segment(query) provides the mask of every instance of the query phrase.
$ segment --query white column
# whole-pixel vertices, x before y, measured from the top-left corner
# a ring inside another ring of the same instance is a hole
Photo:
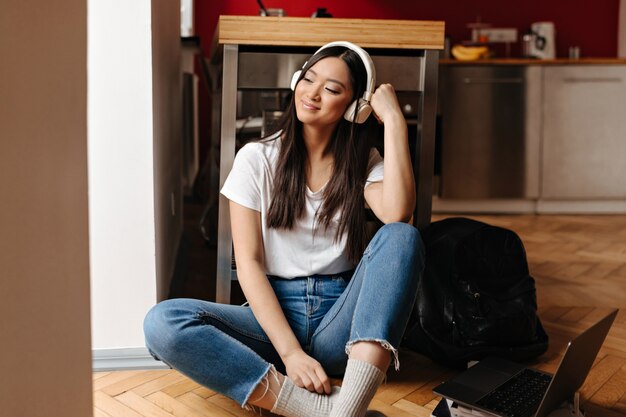
[[[150,367],[157,364],[148,354],[144,344],[143,320],[148,310],[159,300],[167,297],[182,227],[181,163],[182,159],[180,48],[180,3],[155,0],[90,0],[88,6],[88,132],[90,256],[92,316],[92,338],[95,368]]]
[[[92,342],[94,350],[144,347],[142,324],[145,313],[156,300],[155,215],[153,151],[153,103],[151,25],[151,0],[146,0],[89,0],[88,5],[88,134],[89,199],[92,323]]]

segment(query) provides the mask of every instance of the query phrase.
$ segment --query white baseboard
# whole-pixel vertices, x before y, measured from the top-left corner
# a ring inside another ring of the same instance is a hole
[[[536,204],[535,200],[517,199],[442,199],[434,197],[432,203],[432,211],[435,213],[487,213],[526,214],[531,214],[536,212]]]
[[[622,200],[606,200],[602,201],[590,200],[539,200],[537,203],[537,212],[540,214],[622,214],[626,213],[626,201]]]
[[[626,214],[626,200],[573,200],[523,199],[442,199],[434,197],[432,201],[432,213],[483,213],[506,214]]]
[[[92,365],[93,371],[129,370],[152,369],[169,369],[169,366],[160,361],[155,360],[150,354],[146,347],[138,347],[136,348],[97,349],[92,349]]]

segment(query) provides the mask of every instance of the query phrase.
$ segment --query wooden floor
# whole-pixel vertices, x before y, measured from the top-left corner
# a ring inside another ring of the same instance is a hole
[[[540,318],[550,336],[550,347],[547,353],[538,358],[533,364],[544,370],[553,371],[557,364],[568,340],[592,324],[611,307],[622,308],[581,392],[584,399],[588,417],[626,416],[626,216],[471,216],[483,221],[512,229],[520,235],[526,247],[531,272],[537,283]],[[205,416],[210,417],[254,416],[259,414],[243,410],[234,402],[194,383],[175,371],[123,371],[94,373],[94,400],[96,417],[140,416],[177,417]],[[401,372],[389,372],[387,383],[380,387],[370,407],[380,411],[389,417],[418,416],[428,417],[438,398],[431,392],[434,386],[455,373],[417,354],[401,350]]]

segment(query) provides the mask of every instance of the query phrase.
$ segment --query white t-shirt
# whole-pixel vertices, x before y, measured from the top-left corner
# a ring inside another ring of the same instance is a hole
[[[322,202],[323,187],[314,193],[307,186],[305,201],[305,214],[297,220],[292,230],[268,228],[266,224],[271,197],[275,167],[281,139],[249,143],[240,149],[235,158],[232,170],[226,180],[221,192],[226,198],[243,206],[260,212],[265,261],[266,273],[286,278],[309,276],[315,274],[332,274],[342,272],[353,268],[354,264],[348,260],[344,252],[347,237],[346,233],[335,244],[334,239],[340,213],[336,213],[334,220],[326,231],[322,228],[315,229],[315,214]],[[368,166],[368,175],[365,187],[372,183],[381,181],[383,177],[383,159],[375,148],[370,151]]]

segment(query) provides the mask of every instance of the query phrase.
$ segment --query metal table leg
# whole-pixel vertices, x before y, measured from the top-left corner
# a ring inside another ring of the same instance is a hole
[[[237,80],[238,68],[238,45],[224,45],[222,75],[223,79],[222,86],[221,129],[219,189],[221,189],[232,167],[235,154],[236,128]],[[220,194],[219,203],[216,285],[216,302],[230,304],[231,282],[232,236],[230,225],[229,204],[227,199]]]
[[[418,144],[415,157],[414,166],[417,190],[416,214],[415,218],[417,228],[422,229],[430,224],[432,205],[432,185],[434,173],[435,132],[437,101],[438,63],[438,51],[426,50],[424,54],[424,60],[421,69],[420,79],[421,101],[420,105],[421,113],[418,135]]]

